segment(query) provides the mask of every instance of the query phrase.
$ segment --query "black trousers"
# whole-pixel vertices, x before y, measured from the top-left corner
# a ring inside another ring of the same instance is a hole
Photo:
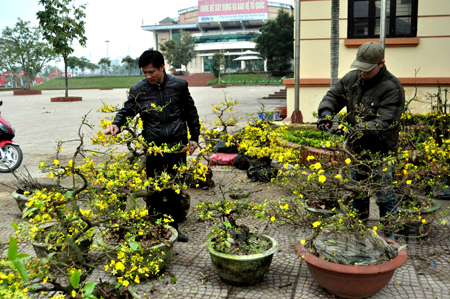
[[[156,192],[146,198],[146,204],[150,215],[161,214],[171,215],[174,220],[174,222],[170,224],[177,229],[178,228],[178,224],[184,220],[184,213],[181,202],[182,198],[181,193],[177,194],[173,189],[165,189],[160,192]],[[147,177],[153,177],[165,171],[172,176],[177,175],[177,170],[172,168],[176,165],[186,164],[186,153],[168,154],[153,156],[147,158],[146,167]]]

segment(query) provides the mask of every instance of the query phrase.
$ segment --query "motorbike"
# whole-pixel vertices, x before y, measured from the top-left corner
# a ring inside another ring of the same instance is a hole
[[[11,172],[17,169],[22,163],[23,155],[18,143],[12,141],[15,135],[15,130],[13,126],[9,123],[0,115],[0,173],[4,173]],[[0,101],[0,105],[1,107],[4,101]]]

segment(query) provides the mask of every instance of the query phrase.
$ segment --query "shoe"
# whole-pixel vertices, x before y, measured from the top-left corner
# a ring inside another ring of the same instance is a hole
[[[184,234],[180,232],[178,232],[178,241],[181,242],[188,242],[188,237]]]

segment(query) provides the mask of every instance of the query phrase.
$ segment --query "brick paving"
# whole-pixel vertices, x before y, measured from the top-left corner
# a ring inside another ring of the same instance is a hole
[[[175,243],[173,257],[161,279],[152,279],[132,286],[142,298],[229,298],[242,299],[265,298],[335,298],[313,280],[305,264],[295,252],[296,244],[309,232],[295,229],[289,226],[277,226],[269,222],[253,222],[246,218],[245,223],[252,228],[275,238],[279,243],[279,249],[275,254],[269,271],[261,282],[249,287],[228,286],[214,273],[208,253],[205,247],[205,240],[212,226],[195,220],[192,209],[198,202],[218,195],[213,190],[196,190],[189,190],[191,197],[191,210],[186,219],[179,228],[189,236],[189,243]],[[16,141],[20,143],[24,152],[24,164],[35,177],[43,178],[36,168],[40,160],[47,159],[51,161],[55,141],[77,137],[71,133],[77,129],[81,116],[92,108],[90,116],[93,123],[101,116],[96,111],[102,100],[111,104],[119,104],[123,99],[124,90],[102,91],[70,91],[71,94],[83,97],[83,101],[75,103],[50,103],[50,96],[54,96],[58,91],[43,91],[42,95],[24,97],[12,96],[12,92],[0,92],[0,99],[5,103],[0,109],[4,117],[10,121],[18,129]],[[450,241],[449,226],[435,223],[428,237],[422,241],[412,237],[399,243],[408,245],[408,262],[397,270],[389,284],[370,298],[412,298],[439,299],[450,298]],[[12,227],[10,223],[22,221],[19,209],[6,188],[0,188],[0,245],[8,242]],[[244,108],[238,111],[243,115],[257,109],[258,102],[261,98],[280,87],[240,88],[226,90],[234,97],[241,97]],[[223,92],[210,88],[190,88],[193,95],[198,102],[200,117],[212,118],[205,107],[212,107],[213,99],[223,100]],[[252,190],[267,188],[267,185],[249,183],[244,172],[237,172],[242,187],[246,186]],[[99,268],[89,276],[89,281],[114,280]],[[275,186],[265,193],[270,201],[284,194]],[[33,248],[29,244],[21,243],[18,251],[34,255]],[[9,174],[0,174],[0,181],[7,184],[13,182],[13,177]],[[227,174],[228,170],[222,167],[214,170],[215,179]],[[170,284],[171,274],[175,275],[178,280],[175,284]],[[280,102],[271,101],[265,103],[274,107]],[[71,149],[68,145],[64,153],[69,153]],[[376,206],[372,206],[371,212],[377,212]],[[440,201],[446,209],[448,202]],[[3,248],[1,254],[5,254],[7,249]]]

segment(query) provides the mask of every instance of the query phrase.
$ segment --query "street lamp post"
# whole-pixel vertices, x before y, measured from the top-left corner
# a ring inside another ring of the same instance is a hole
[[[107,45],[107,58],[109,58],[108,47],[108,43],[111,41],[107,40],[105,41]]]

